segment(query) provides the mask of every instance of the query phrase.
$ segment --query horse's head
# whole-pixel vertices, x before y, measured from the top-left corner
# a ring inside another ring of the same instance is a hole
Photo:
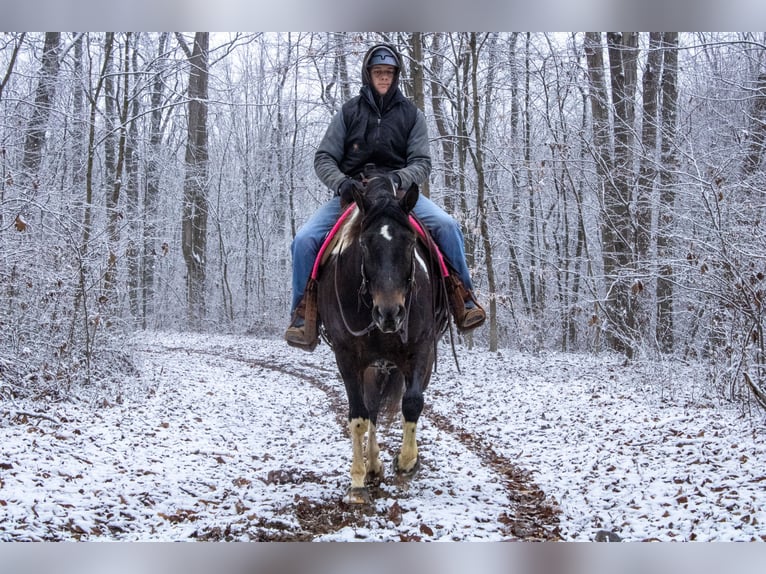
[[[401,199],[397,199],[395,187],[389,177],[380,175],[370,179],[364,191],[355,192],[355,201],[362,215],[362,220],[359,238],[362,254],[362,268],[367,288],[373,302],[372,315],[373,322],[384,333],[394,333],[403,328],[407,315],[407,298],[413,281],[415,249],[417,236],[409,221],[408,216],[418,199],[419,191],[416,185],[411,186]]]

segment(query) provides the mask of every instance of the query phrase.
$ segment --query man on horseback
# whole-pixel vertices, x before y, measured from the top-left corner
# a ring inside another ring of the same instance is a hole
[[[320,180],[335,193],[332,199],[321,207],[298,231],[291,245],[293,267],[291,323],[285,334],[288,344],[311,351],[316,346],[316,293],[305,289],[323,240],[342,212],[342,208],[352,202],[352,189],[361,187],[364,169],[369,164],[391,171],[392,177],[400,189],[407,189],[413,184],[423,184],[432,170],[426,121],[423,112],[400,92],[398,85],[403,60],[394,47],[388,44],[377,44],[368,50],[362,64],[362,85],[359,95],[349,100],[333,118],[316,152],[314,162],[315,171]],[[458,329],[466,332],[484,323],[486,314],[473,295],[472,281],[465,259],[463,236],[459,224],[443,210],[421,194],[412,212],[425,225],[454,271],[447,282],[451,309]]]

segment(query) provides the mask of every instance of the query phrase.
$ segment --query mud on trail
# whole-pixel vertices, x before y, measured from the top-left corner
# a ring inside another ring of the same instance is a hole
[[[388,466],[384,480],[390,482],[390,488],[382,488],[378,485],[369,486],[374,504],[366,506],[349,505],[340,501],[342,492],[337,493],[337,500],[312,500],[302,497],[283,509],[286,525],[296,519],[301,528],[280,527],[279,521],[261,521],[251,533],[253,541],[311,541],[344,529],[363,533],[384,521],[389,526],[401,526],[403,509],[399,501],[406,500],[417,506],[409,490],[410,482],[419,480],[423,474],[432,475],[449,472],[449,468],[435,468],[429,457],[429,449],[438,448],[439,442],[429,441],[424,445],[421,431],[421,468],[412,479],[399,479]],[[487,525],[493,523],[502,540],[541,541],[559,541],[557,503],[549,498],[534,482],[530,473],[498,453],[482,437],[456,425],[450,418],[429,408],[429,391],[420,424],[427,422],[439,433],[447,433],[470,454],[481,462],[487,471],[496,475],[507,499],[495,509],[496,514],[476,518],[477,522]],[[342,381],[334,368],[334,362],[318,364],[314,361],[305,359],[286,364],[284,360],[249,358],[241,354],[228,354],[227,358],[280,373],[297,384],[307,383],[320,390],[329,398],[339,431],[347,440],[347,404]],[[283,469],[269,474],[268,482],[279,484],[310,482],[322,484],[325,478],[306,469],[298,470]],[[424,520],[416,531],[397,533],[400,541],[419,541],[433,539],[435,530]],[[381,447],[393,455],[398,443],[385,439],[399,424],[398,420],[380,420]],[[228,533],[214,530],[199,533],[198,538],[206,540],[225,540]],[[338,463],[345,469],[350,459],[350,438],[347,452],[338,452]],[[446,496],[475,496],[475,492],[463,492],[453,489],[446,493],[435,490]],[[374,503],[382,500],[394,501],[382,515]],[[450,452],[450,457],[460,457],[461,453]],[[365,539],[365,533],[357,536]],[[452,537],[456,542],[462,538]]]

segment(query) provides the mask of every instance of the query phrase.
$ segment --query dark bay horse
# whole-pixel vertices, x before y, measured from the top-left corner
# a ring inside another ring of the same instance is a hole
[[[423,393],[428,385],[435,360],[437,343],[448,326],[448,310],[440,266],[432,251],[421,242],[408,216],[419,198],[418,186],[412,186],[400,199],[396,197],[394,184],[385,174],[369,178],[365,189],[355,192],[356,213],[351,216],[321,273],[318,284],[318,309],[325,337],[333,349],[339,370],[344,382],[349,406],[348,420],[352,444],[351,485],[344,501],[352,503],[366,503],[370,500],[367,484],[383,476],[376,433],[378,415],[386,400],[401,400],[401,412],[403,416],[403,437],[401,447],[394,460],[394,469],[398,474],[413,475],[419,464],[416,431],[418,420],[424,405]],[[365,458],[365,433],[367,437]]]

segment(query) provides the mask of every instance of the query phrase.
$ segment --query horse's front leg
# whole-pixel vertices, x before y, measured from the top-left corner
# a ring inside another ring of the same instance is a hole
[[[361,388],[362,373],[351,366],[345,366],[339,362],[339,367],[346,389],[349,406],[349,421],[348,426],[352,444],[351,479],[351,485],[344,498],[344,502],[351,504],[365,504],[370,502],[369,493],[365,485],[366,473],[366,467],[364,453],[364,439],[370,425],[369,416],[367,409],[364,404]]]
[[[407,476],[413,475],[419,467],[419,461],[417,441],[417,422],[409,421],[405,418],[403,422],[403,435],[401,448],[394,460],[394,469],[397,474]]]
[[[365,481],[366,477],[366,467],[364,457],[364,438],[369,426],[369,420],[359,417],[349,420],[349,428],[352,444],[351,485],[348,493],[346,502],[359,503],[367,502],[368,495],[366,491]]]
[[[423,362],[413,370],[410,376],[406,376],[406,389],[402,400],[403,432],[401,448],[394,460],[394,469],[399,475],[409,476],[413,475],[419,467],[419,461],[417,439],[417,424],[424,405],[423,393],[430,379],[432,360],[427,356]]]

